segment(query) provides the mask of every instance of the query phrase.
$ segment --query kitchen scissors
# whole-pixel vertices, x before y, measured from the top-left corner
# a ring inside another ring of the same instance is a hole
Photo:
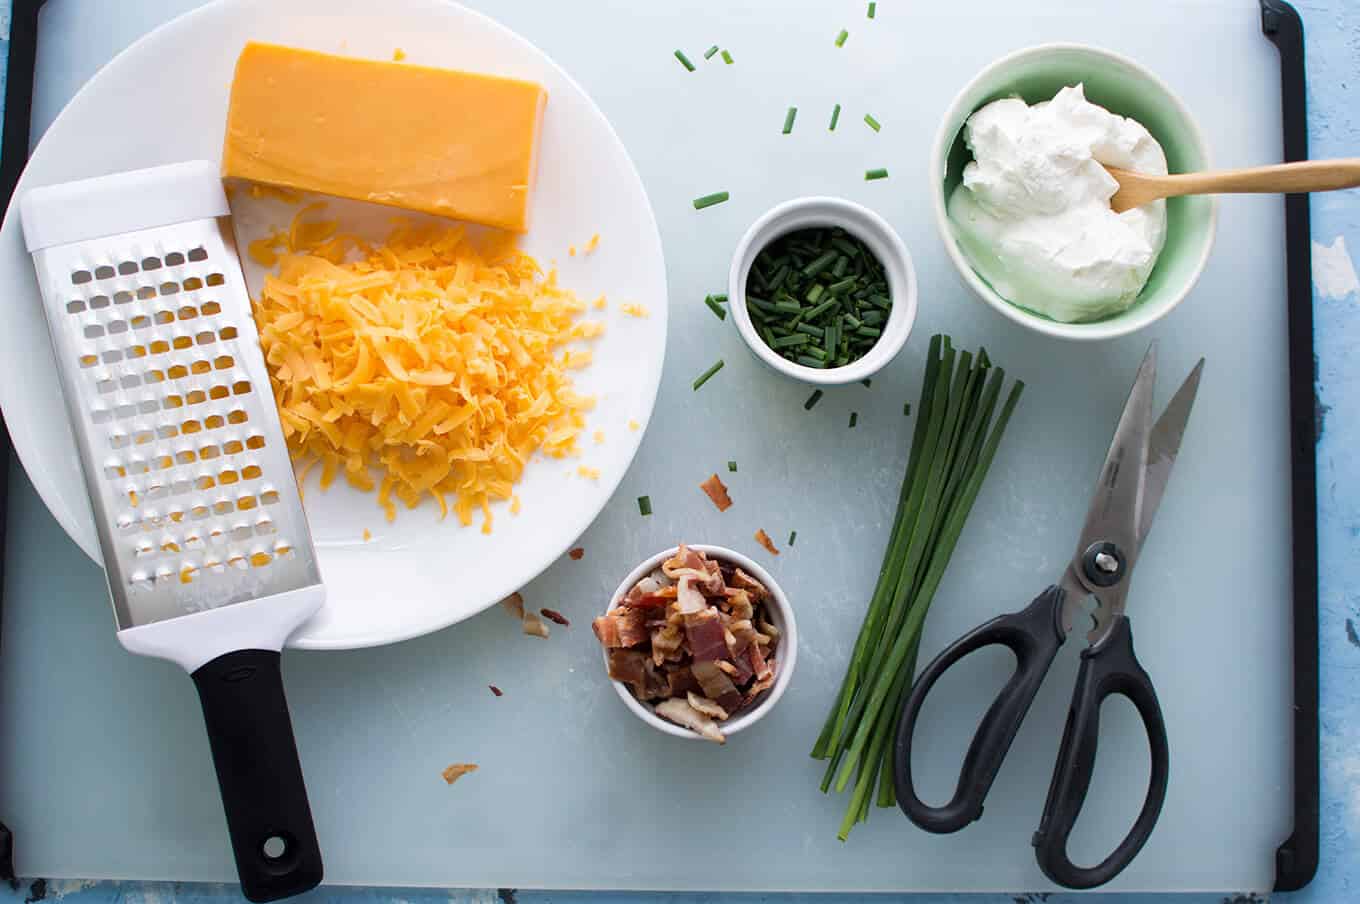
[[[1155,687],[1135,656],[1129,619],[1124,614],[1130,578],[1174,464],[1197,391],[1204,362],[1199,361],[1154,424],[1152,401],[1156,372],[1156,343],[1146,353],[1116,428],[1075,552],[1059,582],[1046,588],[1026,609],[992,619],[952,643],[921,672],[904,705],[894,750],[896,797],[907,816],[919,827],[935,833],[952,833],[980,818],[986,796],[1056,654],[1092,596],[1098,603],[1087,639],[1043,813],[1032,839],[1039,867],[1050,880],[1070,888],[1091,888],[1108,882],[1127,866],[1151,835],[1166,796],[1169,768],[1168,739]],[[952,799],[938,808],[923,803],[916,794],[911,769],[912,737],[924,700],[944,672],[968,654],[993,644],[1008,647],[1016,657],[1016,670],[985,713],[968,747]],[[1087,794],[1096,757],[1100,706],[1112,693],[1126,697],[1138,711],[1150,745],[1152,768],[1146,798],[1131,830],[1110,855],[1094,867],[1075,866],[1067,856],[1066,846]]]

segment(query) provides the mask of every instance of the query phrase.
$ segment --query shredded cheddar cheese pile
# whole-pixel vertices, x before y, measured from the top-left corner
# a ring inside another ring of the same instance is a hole
[[[491,501],[512,500],[512,489],[535,450],[557,459],[577,452],[576,440],[594,400],[574,392],[570,371],[590,364],[590,351],[566,346],[601,334],[603,323],[577,318],[587,306],[511,242],[474,243],[461,228],[398,226],[382,246],[373,247],[351,236],[336,235],[334,224],[303,223],[301,215],[279,244],[287,245],[254,308],[288,447],[305,472],[319,461],[323,490],[341,471],[352,486],[371,491],[378,470],[378,501],[391,521],[397,511],[392,497],[414,508],[427,493],[466,526],[480,509],[484,534],[492,529]]]

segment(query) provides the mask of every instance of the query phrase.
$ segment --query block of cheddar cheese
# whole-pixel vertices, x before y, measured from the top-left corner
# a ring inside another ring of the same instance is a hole
[[[401,63],[362,60],[251,41],[238,58],[231,93],[223,155],[223,176],[389,205],[521,232],[526,231],[546,91],[539,85],[524,81]]]

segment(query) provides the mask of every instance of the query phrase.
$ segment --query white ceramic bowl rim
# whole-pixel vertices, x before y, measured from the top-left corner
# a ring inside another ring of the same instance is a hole
[[[1161,319],[1181,302],[1197,282],[1207,264],[1216,232],[1218,204],[1216,196],[1209,196],[1208,240],[1204,246],[1195,267],[1186,280],[1184,290],[1157,307],[1135,305],[1127,316],[1090,323],[1063,323],[1042,317],[1005,300],[980,277],[959,248],[948,217],[942,182],[947,171],[948,157],[962,124],[975,109],[969,109],[960,116],[964,101],[978,83],[1020,61],[1055,53],[1076,53],[1103,57],[1136,73],[1164,95],[1186,126],[1192,142],[1208,168],[1211,159],[1208,144],[1198,124],[1186,106],[1162,79],[1129,57],[1092,45],[1077,43],[1047,43],[1014,51],[992,62],[966,83],[950,104],[938,128],[929,164],[929,187],[936,221],[947,252],[963,280],[987,304],[1012,321],[1035,331],[1060,338],[1093,341],[1112,339],[1135,332]],[[956,118],[959,126],[951,128]]]
[[[821,385],[850,384],[873,375],[895,357],[910,335],[917,313],[917,281],[911,257],[899,235],[881,216],[864,206],[838,197],[810,196],[784,201],[761,216],[748,229],[736,245],[729,274],[729,308],[741,336],[753,353],[770,368],[801,381]],[[790,362],[768,346],[756,331],[745,303],[745,281],[755,257],[773,240],[795,230],[826,225],[841,227],[863,242],[884,266],[893,305],[879,339],[863,357],[841,368],[816,369]]]
[[[782,633],[777,650],[775,683],[762,700],[719,726],[725,736],[730,737],[758,722],[782,697],[791,679],[797,658],[798,640],[796,620],[788,600],[776,581],[762,566],[740,553],[724,547],[705,544],[687,544],[689,548],[704,552],[709,557],[730,562],[760,581],[770,592],[770,617]],[[694,740],[704,740],[696,732],[655,715],[650,706],[639,701],[622,682],[610,680],[618,696],[633,713],[654,728],[672,736]],[[638,581],[658,568],[678,551],[678,547],[671,547],[644,560],[623,580],[610,598],[606,611],[614,606]],[[608,664],[608,650],[602,648],[602,656],[607,672]]]

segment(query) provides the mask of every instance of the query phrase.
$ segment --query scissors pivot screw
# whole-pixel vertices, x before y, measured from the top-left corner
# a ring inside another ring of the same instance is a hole
[[[1100,587],[1112,586],[1120,581],[1125,572],[1126,560],[1121,550],[1114,543],[1104,542],[1097,542],[1088,547],[1082,558],[1083,568],[1086,578],[1093,584]]]

